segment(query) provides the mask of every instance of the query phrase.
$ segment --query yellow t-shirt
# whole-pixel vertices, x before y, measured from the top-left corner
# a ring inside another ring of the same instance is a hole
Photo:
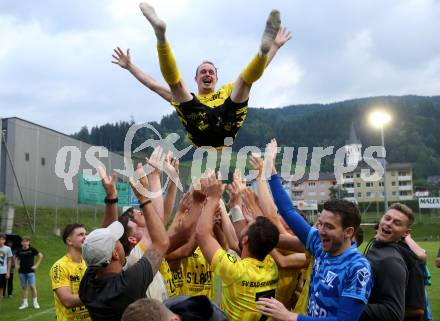
[[[215,254],[212,261],[212,267],[215,273],[219,275],[223,281],[222,298],[222,302],[221,307],[231,321],[248,321],[267,320],[261,313],[257,312],[255,302],[261,297],[275,297],[279,277],[277,265],[269,254],[263,262],[252,258],[240,259],[228,253],[222,249],[218,249]]]
[[[182,266],[180,263],[179,269],[175,271],[171,270],[171,269],[168,263],[165,259],[163,259],[160,266],[160,269],[159,269],[163,276],[165,280],[169,298],[182,294],[183,282],[183,273]]]
[[[309,264],[307,268],[305,269],[304,274],[304,286],[293,311],[293,312],[298,314],[307,315],[308,297],[309,287],[311,274],[312,272],[314,261],[313,257],[309,251],[306,251],[305,253],[308,260],[309,260]]]
[[[278,286],[276,292],[276,299],[284,304],[286,308],[290,310],[293,306],[292,307],[293,301],[293,295],[297,286],[299,278],[301,274],[302,269],[284,268],[279,268],[279,281]]]
[[[72,308],[67,308],[63,305],[55,292],[56,289],[63,287],[70,287],[72,294],[78,294],[79,286],[86,269],[86,265],[83,259],[80,264],[75,262],[68,256],[66,255],[54,263],[50,270],[50,275],[55,304],[56,320],[59,321],[91,321],[88,311],[85,306],[80,306]]]
[[[213,297],[213,276],[211,266],[204,257],[200,247],[197,247],[192,255],[182,260],[182,265],[184,273],[184,279],[183,294],[191,296],[200,295],[205,295],[212,299]]]

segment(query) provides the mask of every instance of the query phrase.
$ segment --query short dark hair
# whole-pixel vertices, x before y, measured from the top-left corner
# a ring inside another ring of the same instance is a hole
[[[31,239],[29,236],[28,236],[22,236],[22,241],[29,241],[30,243]]]
[[[72,223],[74,224],[70,224],[66,225],[63,231],[63,237],[62,235],[63,241],[66,245],[66,242],[67,238],[71,235],[74,230],[78,228],[82,228],[86,227],[82,224],[78,223]]]
[[[119,240],[121,243],[123,247],[125,255],[127,256],[131,253],[132,247],[128,239],[128,237],[132,235],[133,232],[131,227],[127,225],[130,219],[128,215],[122,215],[118,217],[118,221],[122,224],[124,229],[124,233],[123,234]]]
[[[413,211],[407,205],[400,203],[394,203],[387,209],[393,209],[398,211],[408,217],[408,225],[406,226],[410,227],[412,226],[415,220],[415,217]]]
[[[217,76],[217,68],[214,64],[213,62],[207,60],[203,60],[205,61],[202,61],[202,63],[198,65],[197,69],[196,67],[196,72],[195,76],[197,77],[198,73],[200,69],[203,64],[208,64],[212,65],[215,69],[215,73]]]
[[[249,250],[251,256],[261,261],[273,250],[278,243],[279,239],[279,230],[269,219],[265,217],[260,216],[256,218],[254,223],[250,225],[247,233]]]
[[[4,233],[0,233],[0,238],[7,240],[6,239],[6,234]]]
[[[172,313],[166,307],[163,303],[158,300],[149,298],[144,298],[136,301],[130,304],[125,310],[122,316],[121,321],[167,321],[170,319],[169,316]]]
[[[348,227],[354,227],[355,231],[357,230],[361,223],[361,217],[360,212],[357,206],[353,203],[349,201],[341,199],[332,199],[325,202],[323,206],[324,209],[333,213],[340,216],[342,226],[344,229]]]

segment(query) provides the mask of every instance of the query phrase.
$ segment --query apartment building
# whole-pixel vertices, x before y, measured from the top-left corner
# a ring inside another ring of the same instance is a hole
[[[411,163],[388,163],[386,166],[387,196],[388,201],[392,202],[408,200],[412,200],[414,197],[413,184],[413,171]],[[361,170],[369,168],[364,164],[362,164],[353,171],[343,175],[344,180],[343,187],[348,193],[350,199],[354,199],[358,202],[367,202],[384,201],[384,180],[383,176],[380,180],[372,182],[364,181],[361,176]]]

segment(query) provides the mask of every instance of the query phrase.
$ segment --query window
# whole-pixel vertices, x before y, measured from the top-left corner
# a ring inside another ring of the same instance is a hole
[[[396,176],[396,172],[394,171],[392,171],[391,174],[391,176]]]
[[[366,192],[366,196],[368,197],[372,197],[372,193],[370,192]]]
[[[45,159],[43,156],[41,159],[41,165],[44,166],[45,166]]]
[[[396,195],[396,191],[393,191],[392,194],[394,197]]]
[[[353,188],[354,187],[354,183],[346,183],[342,185],[344,186],[342,187],[347,188]]]
[[[310,182],[309,181],[308,186],[314,186],[317,184],[314,182]]]
[[[357,187],[361,187],[361,183],[357,183],[356,185]]]
[[[396,182],[394,180],[392,183],[392,186],[396,186]]]
[[[366,187],[373,187],[373,182],[367,182],[366,185]]]
[[[356,178],[360,178],[360,173],[357,173],[356,176]]]
[[[298,192],[297,191],[293,192],[293,194],[294,197],[298,197],[302,196],[302,192]]]
[[[400,176],[406,176],[409,174],[405,171],[399,171],[398,174]]]
[[[362,193],[360,192],[358,193],[357,194],[358,197],[362,197]]]
[[[384,186],[384,182],[379,182],[379,187],[383,187]]]

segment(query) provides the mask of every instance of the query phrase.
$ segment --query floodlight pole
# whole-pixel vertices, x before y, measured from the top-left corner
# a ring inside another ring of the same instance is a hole
[[[387,186],[386,160],[386,154],[384,138],[384,131],[383,124],[380,125],[381,139],[381,144],[385,151],[385,155],[383,159],[384,177],[383,182],[384,180],[384,209],[385,213],[388,209],[387,192]]]

